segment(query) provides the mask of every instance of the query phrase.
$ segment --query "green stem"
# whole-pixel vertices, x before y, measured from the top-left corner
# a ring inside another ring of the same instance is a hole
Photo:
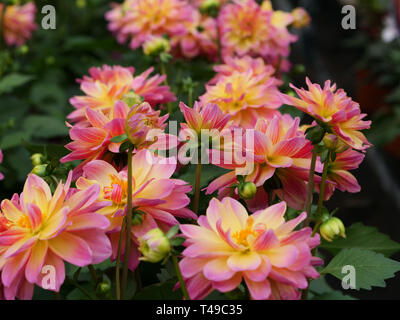
[[[120,279],[120,269],[121,251],[123,240],[122,242],[125,228],[125,223],[126,221],[125,216],[122,222],[119,240],[118,247],[116,265],[116,276],[115,274],[116,282],[116,299],[119,300],[121,299],[121,291],[120,286],[121,288]]]
[[[176,274],[178,278],[183,295],[187,300],[191,300],[185,283],[182,276],[178,262],[178,260],[176,256],[172,256],[172,258],[174,265]]]
[[[93,280],[95,284],[97,284],[99,279],[96,272],[95,267],[94,269],[93,265],[88,265],[88,268],[91,274]]]
[[[325,189],[328,171],[328,169],[332,151],[329,151],[328,155],[324,163],[323,173],[322,175],[320,189],[318,203],[317,212],[317,216],[320,217],[321,216],[322,206],[324,201]]]
[[[193,106],[193,89],[191,86],[188,91],[188,106],[191,107]]]
[[[317,153],[317,146],[314,145],[312,153],[312,157],[310,167],[307,195],[305,206],[305,210],[307,214],[307,218],[304,221],[302,226],[305,227],[309,225],[311,217],[311,210],[313,201],[314,183],[314,178],[316,163],[318,151]]]
[[[90,292],[88,291],[83,287],[76,281],[75,280],[70,278],[67,275],[66,279],[74,286],[90,299],[90,300],[94,300],[94,299]]]
[[[139,267],[137,267],[134,273],[135,275],[136,285],[137,283],[136,293],[140,292],[142,288],[142,283],[140,274],[139,269]]]
[[[128,191],[127,189],[128,194],[126,220],[125,237],[125,241],[124,260],[122,274],[121,297],[121,299],[124,299],[125,294],[127,286],[128,274],[128,270],[130,257],[131,239],[132,217],[132,162],[132,158],[133,146],[130,146],[128,153]]]
[[[201,161],[199,156],[198,162],[196,166],[195,186],[194,195],[193,211],[197,214],[199,206],[200,192],[200,187],[201,176],[202,166]]]

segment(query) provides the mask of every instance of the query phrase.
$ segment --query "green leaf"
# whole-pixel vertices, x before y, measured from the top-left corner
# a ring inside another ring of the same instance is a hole
[[[166,234],[166,236],[169,240],[170,239],[174,236],[176,235],[176,234],[179,230],[179,225],[174,225],[176,226],[171,227]]]
[[[341,250],[339,254],[335,256],[327,266],[321,272],[321,274],[330,274],[341,280],[349,273],[342,273],[343,267],[349,265],[354,267],[356,279],[355,284],[357,290],[362,289],[370,290],[372,286],[385,287],[386,285],[384,279],[393,278],[396,272],[400,271],[400,262],[386,258],[384,255],[376,253],[372,251],[355,248]]]
[[[400,244],[390,239],[389,236],[379,232],[375,227],[366,226],[361,223],[356,223],[347,228],[346,229],[346,239],[340,238],[337,239],[332,242],[322,241],[321,247],[326,249],[333,253],[333,254],[337,254],[340,250],[347,248],[356,248],[369,250],[381,253],[388,257],[400,250]]]
[[[33,76],[29,75],[25,75],[16,73],[12,73],[5,76],[5,77],[0,80],[0,93],[2,93],[11,92],[13,89],[22,85],[33,79]]]
[[[172,290],[177,282],[178,281],[174,278],[163,283],[159,283],[148,286],[144,288],[135,296],[134,300],[182,300],[182,295],[180,290]]]
[[[178,246],[182,245],[185,241],[185,238],[179,237],[177,237],[175,238],[170,241],[172,246]]]
[[[111,138],[111,141],[115,143],[119,143],[125,141],[128,137],[125,133],[124,134]]]
[[[68,135],[68,130],[64,122],[60,119],[49,116],[43,116],[36,115],[32,116],[28,116],[25,120],[23,126],[27,132],[29,132],[33,137],[40,138],[50,138],[64,136]]]
[[[348,295],[343,294],[342,292],[334,289],[328,284],[324,276],[320,276],[319,278],[310,282],[309,291],[310,291],[309,298],[311,300],[354,300],[356,299]]]

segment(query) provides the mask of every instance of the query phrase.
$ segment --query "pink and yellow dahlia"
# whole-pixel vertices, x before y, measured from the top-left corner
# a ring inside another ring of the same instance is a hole
[[[359,104],[355,102],[349,97],[343,89],[336,90],[336,84],[331,85],[331,81],[326,81],[322,89],[319,84],[314,84],[306,77],[306,82],[308,86],[308,90],[295,88],[291,83],[291,87],[295,90],[299,97],[298,98],[287,95],[281,94],[283,103],[294,106],[303,112],[307,113],[325,126],[336,135],[345,143],[351,147],[358,150],[365,150],[371,145],[360,130],[367,129],[370,127],[371,121],[361,120],[368,115],[361,113]]]
[[[217,36],[217,24],[214,18],[203,16],[194,8],[192,8],[192,18],[188,21],[185,24],[187,30],[185,34],[173,36],[171,39],[171,43],[174,49],[173,52],[175,56],[182,56],[186,58],[193,58],[200,55],[205,56],[212,60],[216,60],[218,55]]]
[[[361,189],[361,188],[356,179],[348,170],[357,169],[361,163],[364,159],[365,155],[358,152],[349,148],[343,152],[336,154],[335,160],[329,163],[328,172],[327,178],[329,183],[326,184],[325,199],[328,200],[331,196],[336,188],[343,192],[358,193]]]
[[[158,227],[165,231],[177,223],[176,217],[197,219],[196,215],[186,207],[190,201],[187,194],[192,188],[182,180],[171,178],[176,168],[176,160],[171,158],[162,158],[153,154],[147,150],[141,150],[133,156],[132,163],[133,197],[133,207],[136,214],[140,214],[142,222],[132,226],[132,242],[133,240],[130,268],[135,269],[139,262],[138,239],[148,231]],[[111,201],[111,205],[98,211],[110,220],[108,231],[113,247],[113,253],[112,258],[116,260],[122,220],[126,212],[127,198],[127,168],[119,172],[107,162],[99,160],[95,160],[90,162],[83,167],[83,176],[76,181],[77,188],[83,191],[96,185],[100,186],[99,201]]]
[[[96,111],[90,108],[86,108],[86,118],[87,122],[81,122],[70,128],[70,136],[73,141],[65,146],[71,153],[63,157],[60,161],[63,163],[75,160],[85,160],[75,169],[74,178],[78,175],[81,169],[87,162],[97,159],[105,159],[113,162],[113,156],[119,153],[119,149],[123,141],[119,142],[113,142],[112,138],[126,134],[134,145],[136,150],[151,147],[154,149],[159,149],[172,148],[176,146],[176,137],[163,133],[168,115],[160,117],[160,111],[154,111],[147,102],[135,105],[130,109],[124,101],[117,101],[111,113],[106,117],[101,111]],[[149,139],[147,135],[151,129],[157,130],[157,140]]]
[[[279,92],[275,78],[268,75],[266,71],[260,74],[254,74],[253,69],[242,72],[234,70],[232,74],[225,76],[221,76],[215,85],[206,85],[206,93],[200,97],[200,101],[204,104],[211,103],[217,104],[223,112],[230,114],[234,123],[243,127],[248,128],[253,127],[259,118],[271,119],[275,114],[279,113],[277,110],[282,104],[279,98]]]
[[[264,57],[269,53],[268,41],[276,31],[271,23],[272,13],[261,8],[254,0],[235,0],[234,2],[223,7],[219,15],[218,20],[220,31],[220,39],[224,57],[231,56],[236,54],[240,56],[251,54]]]
[[[112,4],[112,10],[106,13],[106,18],[109,22],[108,29],[117,36],[117,40],[122,43],[130,40],[130,47],[133,49],[137,48],[145,42],[149,36],[160,36],[167,35],[171,37],[177,35],[182,35],[186,33],[186,29],[185,22],[189,21],[191,17],[191,8],[185,1],[179,0],[127,0],[121,4]]]
[[[207,83],[211,85],[217,83],[221,78],[230,76],[236,71],[242,73],[251,70],[255,77],[260,77],[259,83],[264,83],[268,82],[273,79],[274,85],[278,87],[282,85],[282,81],[274,77],[275,72],[275,68],[270,65],[266,65],[262,58],[253,58],[249,56],[244,56],[242,57],[226,57],[224,60],[224,64],[214,66],[214,70],[217,74]]]
[[[273,299],[300,299],[300,290],[308,287],[307,277],[316,279],[319,275],[314,266],[321,263],[320,259],[312,256],[311,249],[317,246],[320,242],[319,235],[311,236],[312,231],[309,227],[295,230],[296,226],[307,217],[305,211],[295,219],[285,222],[286,203],[282,202],[249,215],[244,207],[237,201],[228,197],[222,200],[212,199],[205,215],[198,219],[199,226],[193,225],[181,225],[181,230],[187,239],[184,244],[186,248],[183,252],[184,257],[180,263],[180,267],[187,284],[188,291],[192,299],[202,299],[215,289],[225,293],[237,288],[244,280],[249,290],[251,298],[256,300]]]
[[[0,14],[0,27],[2,24],[3,30],[0,31],[5,33],[3,34],[5,41],[8,46],[20,46],[24,44],[27,40],[31,38],[32,34],[37,28],[35,22],[35,18],[36,8],[34,2],[29,2],[24,5],[10,5],[3,8],[4,4],[0,4],[0,13],[3,13],[3,9],[5,14]]]
[[[3,200],[1,204],[0,221],[0,262],[1,278],[6,299],[13,299],[16,295],[20,298],[28,299],[32,297],[34,283],[43,288],[43,280],[42,267],[54,268],[55,281],[54,286],[46,289],[58,291],[65,278],[64,260],[80,267],[101,262],[110,257],[111,253],[111,244],[104,231],[109,225],[109,220],[96,212],[109,203],[97,201],[100,191],[99,186],[94,185],[82,192],[70,188],[71,174],[65,184],[60,182],[53,194],[45,181],[36,175],[30,174],[27,179],[22,193],[19,197],[16,193],[11,200]]]
[[[126,98],[126,100],[135,100],[134,104],[144,101],[148,102],[153,107],[176,100],[176,98],[170,90],[169,86],[161,85],[166,76],[157,74],[149,78],[154,68],[150,68],[138,76],[134,76],[135,69],[132,67],[127,68],[120,66],[109,66],[105,65],[101,68],[94,67],[89,69],[90,76],[85,76],[77,81],[81,84],[81,90],[87,95],[83,96],[76,96],[70,99],[70,103],[77,109],[68,115],[68,119],[74,122],[84,121],[86,108],[102,111],[107,116],[111,113],[116,101]]]
[[[284,115],[277,115],[271,120],[260,119],[255,126],[254,139],[254,149],[249,151],[247,147],[246,152],[252,153],[252,158],[254,161],[254,166],[251,172],[247,172],[245,180],[252,182],[257,186],[257,193],[254,199],[247,201],[252,212],[268,205],[268,195],[264,189],[264,185],[274,181],[274,188],[269,188],[272,193],[288,203],[289,206],[296,209],[302,209],[306,200],[308,175],[311,159],[311,154],[312,146],[299,127],[300,118],[293,119],[289,114]],[[205,191],[209,195],[219,189],[219,198],[229,195],[237,194],[237,190],[229,187],[238,184],[237,173],[235,169],[212,181]],[[218,165],[232,170],[232,166],[224,166],[224,164]],[[317,171],[321,171],[320,164],[317,167]]]

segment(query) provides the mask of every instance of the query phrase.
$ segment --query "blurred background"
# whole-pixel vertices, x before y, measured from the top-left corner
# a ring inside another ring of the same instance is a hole
[[[273,8],[289,11],[298,6],[304,7],[312,17],[311,26],[298,32],[300,40],[293,45],[291,60],[295,66],[290,74],[291,80],[298,86],[302,86],[306,73],[313,82],[323,83],[326,79],[332,79],[361,105],[361,109],[368,114],[373,123],[367,137],[375,146],[368,151],[366,160],[355,174],[362,188],[359,194],[337,193],[327,205],[330,210],[340,206],[339,215],[347,225],[357,221],[375,227],[400,243],[400,28],[400,0],[275,0]],[[101,0],[36,0],[38,26],[42,15],[40,9],[47,4],[53,5],[57,12],[57,26],[55,30],[43,30],[40,26],[28,43],[11,52],[0,47],[0,77],[3,72],[16,75],[11,86],[0,85],[0,147],[5,155],[0,170],[6,177],[0,184],[0,199],[11,196],[16,190],[20,190],[27,174],[32,170],[30,155],[36,152],[45,153],[56,162],[67,152],[62,146],[68,142],[68,131],[64,123],[66,114],[72,111],[67,99],[79,93],[79,86],[74,80],[86,74],[91,66],[99,66],[103,64],[133,66],[141,73],[152,63],[139,52],[118,44],[108,30],[104,15],[109,10],[111,1]],[[204,91],[202,84],[211,78],[213,74],[210,64],[201,60],[190,63],[180,61],[173,71],[186,73],[199,83],[197,95]],[[388,280],[388,287],[352,293],[356,298],[371,299],[400,299],[400,278]],[[342,29],[342,7],[349,4],[356,8],[356,29]],[[178,94],[178,101],[183,98],[183,83],[175,82],[172,74],[171,85]],[[333,286],[338,285],[337,281],[329,281]],[[14,2],[0,0],[0,4]],[[400,260],[399,254],[393,259]]]

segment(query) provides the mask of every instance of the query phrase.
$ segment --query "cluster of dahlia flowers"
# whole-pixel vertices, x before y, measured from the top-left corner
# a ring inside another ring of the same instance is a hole
[[[289,54],[289,45],[295,38],[287,29],[288,25],[304,26],[308,23],[308,15],[299,8],[290,14],[273,10],[268,0],[259,6],[254,0],[233,1],[127,0],[106,14],[110,29],[121,42],[129,41],[132,48],[163,45],[163,36],[169,36],[173,51],[188,58],[203,53],[213,56],[221,46],[224,63],[214,66],[215,76],[205,85],[205,93],[191,106],[180,102],[179,107],[184,119],[175,135],[166,131],[168,115],[164,106],[178,100],[165,80],[167,75],[153,74],[153,67],[138,75],[133,67],[111,66],[94,67],[78,82],[83,94],[69,99],[74,109],[67,117],[71,142],[65,146],[70,152],[60,162],[81,161],[63,182],[61,178],[54,190],[39,175],[29,174],[22,192],[2,201],[0,215],[0,298],[32,299],[34,285],[58,292],[65,279],[65,262],[80,267],[97,264],[109,259],[115,262],[118,282],[120,265],[134,271],[141,262],[159,262],[173,256],[181,289],[186,299],[202,299],[215,290],[225,293],[244,286],[250,299],[299,299],[311,280],[319,277],[316,267],[324,262],[312,250],[320,244],[320,233],[310,228],[310,193],[317,192],[327,201],[336,189],[357,193],[360,189],[356,179],[349,171],[357,168],[370,144],[360,130],[369,128],[371,121],[365,121],[359,105],[328,80],[323,88],[307,79],[308,90],[295,88],[293,94],[282,94],[279,88],[282,84],[280,72],[285,69],[283,61]],[[201,167],[206,163],[227,169],[226,173],[207,184],[202,191],[215,197],[199,211]],[[190,161],[197,166],[192,202],[189,195],[193,186],[179,178],[179,170]],[[292,105],[315,119],[310,125],[300,126],[300,118],[281,113],[282,104]],[[42,271],[48,267],[56,269],[56,279],[50,287]],[[205,13],[216,2],[220,11],[217,19]],[[174,229],[181,229],[183,241],[176,245]],[[160,151],[179,149],[175,155],[167,157]],[[293,219],[287,216],[288,207],[298,210]]]
[[[296,41],[297,37],[289,32],[288,27],[301,28],[309,24],[310,19],[306,11],[301,8],[297,8],[291,13],[273,10],[270,0],[266,0],[260,5],[254,0],[242,0],[228,1],[212,0],[200,1],[178,0],[126,0],[121,4],[112,3],[112,10],[106,13],[106,18],[109,22],[109,30],[114,34],[120,43],[129,42],[129,46],[133,49],[143,46],[146,53],[147,42],[154,43],[154,39],[165,37],[169,39],[171,52],[176,57],[192,58],[198,56],[205,56],[212,60],[217,60],[220,56],[225,57],[250,55],[264,58],[267,63],[284,70],[290,68],[287,59],[290,52],[290,44]]]
[[[0,33],[1,31],[0,38],[4,36],[5,43],[9,46],[20,46],[24,44],[27,40],[31,38],[32,34],[37,28],[35,22],[35,18],[36,8],[34,2],[29,2],[24,5],[7,5],[0,3]]]

